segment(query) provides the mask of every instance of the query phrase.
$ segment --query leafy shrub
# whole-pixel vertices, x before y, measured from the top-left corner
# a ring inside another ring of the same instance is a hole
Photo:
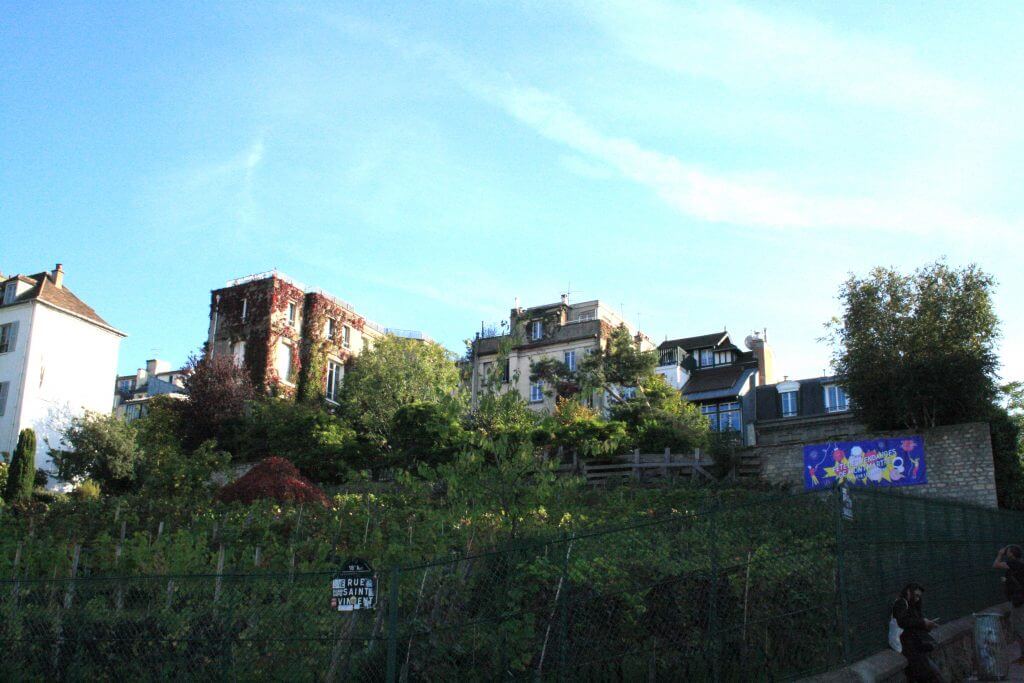
[[[303,474],[319,482],[340,483],[346,481],[350,468],[358,468],[363,465],[360,448],[355,431],[345,422],[321,409],[286,400],[269,398],[253,402],[237,444],[236,457],[242,460],[255,461],[272,455],[282,457],[296,465]]]
[[[0,461],[0,492],[6,491],[6,486],[8,479],[8,475],[10,467],[6,461]],[[0,499],[2,499],[2,495],[0,495]]]
[[[216,497],[223,502],[240,502],[249,504],[259,499],[272,499],[281,502],[319,502],[327,507],[328,501],[324,492],[302,476],[292,463],[282,457],[269,457],[254,466],[251,470],[234,482],[222,488]]]
[[[84,501],[93,500],[98,500],[101,495],[100,485],[96,482],[90,479],[83,480],[73,491],[72,495],[75,499]]]
[[[123,492],[133,489],[142,453],[136,444],[136,427],[116,415],[88,412],[83,416],[73,418],[62,434],[63,441],[70,447],[66,450],[50,450],[51,455],[57,467],[58,477],[65,482],[87,477],[99,483],[110,491]]]
[[[554,449],[561,447],[565,453],[575,453],[581,457],[595,457],[617,454],[627,440],[626,424],[615,420],[609,421],[603,420],[596,411],[583,405],[578,400],[559,398],[553,416],[542,421],[541,425],[533,432],[534,443]]]
[[[442,403],[417,402],[400,408],[394,415],[392,430],[392,445],[391,460],[394,465],[411,469],[420,463],[434,466],[451,460],[465,443],[466,435],[452,406]]]

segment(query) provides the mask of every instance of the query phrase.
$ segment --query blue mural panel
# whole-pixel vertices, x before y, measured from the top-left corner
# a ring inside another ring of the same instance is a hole
[[[847,442],[836,442],[804,446],[804,473],[805,489],[812,490],[831,488],[840,483],[852,486],[876,486],[883,487],[921,485],[927,483],[926,457],[923,438],[919,436],[907,436],[897,438]]]

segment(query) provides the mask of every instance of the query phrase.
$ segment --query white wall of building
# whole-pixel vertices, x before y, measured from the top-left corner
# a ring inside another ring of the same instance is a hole
[[[34,302],[31,325],[23,325],[17,343],[26,345],[27,359],[16,426],[12,433],[15,444],[19,430],[29,427],[35,430],[37,438],[36,467],[54,471],[48,452],[49,447],[59,447],[61,429],[70,417],[81,415],[86,411],[109,413],[111,404],[110,389],[117,375],[117,361],[121,335],[38,302]],[[6,444],[13,452],[13,444],[7,440]]]
[[[0,354],[0,382],[9,383],[3,414],[0,418],[0,453],[13,454],[20,430],[18,417],[22,402],[29,334],[31,327],[33,313],[37,306],[31,302],[0,308],[0,325],[15,323],[18,328],[12,351]]]

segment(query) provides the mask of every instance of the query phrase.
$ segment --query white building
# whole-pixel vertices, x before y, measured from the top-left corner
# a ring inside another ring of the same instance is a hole
[[[53,471],[48,449],[60,444],[59,431],[69,416],[80,415],[87,411],[109,413],[111,405],[110,386],[116,375],[119,344],[125,334],[112,327],[63,285],[64,273],[60,263],[53,271],[29,275],[0,276],[0,453],[10,457],[16,446],[20,430],[34,428],[37,438],[35,467]]]

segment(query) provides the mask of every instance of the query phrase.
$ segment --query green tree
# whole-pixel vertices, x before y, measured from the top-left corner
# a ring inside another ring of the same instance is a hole
[[[602,391],[610,398],[613,404],[629,401],[629,394],[623,389],[636,389],[637,397],[646,402],[645,383],[653,376],[658,360],[658,351],[644,351],[625,326],[621,325],[612,331],[604,348],[599,352],[589,354],[580,363],[577,379],[584,396],[596,391]]]
[[[918,429],[988,418],[995,400],[997,359],[995,349],[999,324],[992,303],[993,278],[973,264],[957,271],[940,261],[905,275],[893,269],[876,268],[864,279],[851,275],[838,292],[844,309],[842,318],[829,324],[834,350],[833,365],[853,403],[855,414],[873,429],[911,428]]]
[[[92,479],[108,492],[125,492],[134,488],[138,471],[143,455],[136,442],[136,427],[118,416],[88,412],[82,416],[72,418],[69,424],[62,432],[62,439],[69,447],[65,450],[51,449],[50,453],[57,468],[57,477],[65,481],[71,481],[82,478]]]
[[[709,428],[708,422],[696,406],[682,399],[680,392],[667,383],[664,377],[653,372],[640,380],[636,397],[623,400],[610,408],[610,414],[612,418],[623,422],[632,438],[631,446],[646,452],[657,452],[667,447],[677,452],[686,452],[694,448],[706,446],[708,440]]]
[[[460,422],[457,406],[453,401],[436,403],[414,403],[402,407],[395,413],[392,432],[393,438],[391,458],[392,464],[411,469],[420,464],[435,466],[449,461],[465,446],[467,435]]]
[[[28,428],[20,431],[18,442],[11,461],[4,498],[7,503],[29,500],[32,495],[35,473],[36,436],[32,429]]]
[[[306,476],[319,482],[340,483],[347,479],[349,471],[363,466],[356,432],[344,421],[319,407],[273,398],[267,398],[253,402],[238,439],[236,457],[249,461],[261,460],[267,457],[278,456],[289,460]]]
[[[343,413],[362,435],[377,442],[385,449],[390,448],[393,436],[393,418],[400,408],[416,403],[436,403],[456,394],[459,387],[459,373],[451,354],[439,344],[389,335],[374,342],[372,346],[358,355],[345,377],[340,398]]]

